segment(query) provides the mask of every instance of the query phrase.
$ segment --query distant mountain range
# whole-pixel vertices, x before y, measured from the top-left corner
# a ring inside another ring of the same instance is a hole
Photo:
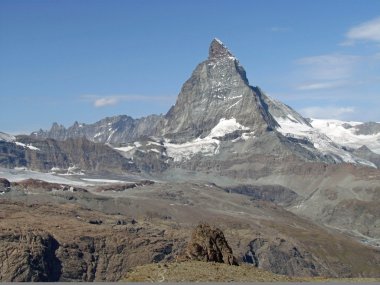
[[[219,39],[214,39],[210,45],[208,58],[197,66],[190,77],[184,84],[173,107],[164,116],[152,115],[137,120],[125,115],[106,118],[93,124],[76,123],[67,129],[55,122],[49,131],[40,130],[28,136],[11,136],[0,133],[0,165],[11,168],[20,166],[47,172],[56,170],[67,171],[74,168],[83,173],[136,173],[157,179],[180,181],[203,181],[212,182],[224,187],[245,184],[265,186],[269,189],[280,186],[290,190],[297,197],[287,207],[293,212],[340,229],[361,235],[366,242],[380,239],[380,229],[373,220],[364,220],[365,215],[379,217],[372,203],[380,200],[380,172],[375,168],[380,167],[380,123],[358,123],[329,120],[306,119],[290,107],[266,95],[260,88],[249,85],[245,70],[236,58]],[[344,214],[335,210],[344,207]],[[367,210],[362,212],[361,205]]]

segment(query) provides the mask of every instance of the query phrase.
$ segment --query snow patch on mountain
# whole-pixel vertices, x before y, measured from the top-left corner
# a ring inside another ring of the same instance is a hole
[[[113,148],[116,150],[124,152],[128,152],[136,148],[136,146],[124,146],[126,147],[121,147]]]
[[[198,153],[200,153],[205,156],[211,156],[216,154],[219,152],[220,140],[216,139],[223,137],[228,134],[232,133],[238,130],[249,131],[249,128],[246,127],[237,122],[235,118],[228,119],[222,118],[219,122],[210,132],[206,137],[202,138],[197,138],[193,141],[187,142],[180,144],[176,144],[168,142],[165,142],[164,145],[166,148],[168,156],[173,158],[175,162],[185,160],[190,158]]]
[[[27,148],[31,150],[38,151],[40,151],[40,149],[30,144],[26,144],[19,142],[16,141],[15,144],[19,146],[22,146],[23,148]]]
[[[227,119],[222,118],[216,126],[212,129],[210,133],[207,137],[222,137],[228,134],[238,130],[249,130],[249,128],[243,126],[237,122],[235,118]]]
[[[219,146],[220,141],[218,140],[207,137],[205,138],[198,138],[190,142],[179,144],[175,144],[167,142],[164,144],[166,148],[168,156],[173,158],[177,162],[184,160],[189,159],[196,154],[200,153],[205,156],[210,156],[216,154]]]
[[[374,164],[368,161],[356,157],[347,151],[337,144],[322,132],[312,126],[301,122],[290,115],[286,117],[274,117],[280,126],[276,130],[286,136],[295,138],[300,139],[305,139],[311,142],[317,150],[318,150],[323,154],[332,156],[337,163],[342,162],[358,164],[357,163],[377,168]]]
[[[338,120],[334,120],[312,119],[310,124],[316,129],[323,133],[333,141],[341,145],[357,149],[364,145],[374,152],[380,154],[380,133],[368,135],[358,134],[357,135],[355,126],[358,126],[364,123],[359,122],[347,122]]]
[[[0,167],[0,176],[4,178],[5,178],[11,182],[18,182],[27,179],[34,179],[43,180],[47,182],[56,183],[61,183],[65,184],[83,186],[88,185],[88,183],[86,183],[79,181],[57,176],[51,173],[44,173],[36,171],[29,170],[25,168],[19,168],[11,169]]]
[[[17,139],[13,136],[2,132],[0,132],[0,141],[11,142],[13,142]]]

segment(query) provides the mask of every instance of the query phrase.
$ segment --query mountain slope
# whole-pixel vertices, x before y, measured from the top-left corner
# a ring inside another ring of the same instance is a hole
[[[69,174],[85,172],[94,173],[114,173],[139,172],[138,168],[131,160],[124,157],[108,146],[92,142],[84,138],[73,139],[69,139],[65,141],[58,141],[51,139],[37,139],[27,136],[17,136],[13,142],[5,141],[0,141],[0,166],[10,168],[23,167],[44,172],[61,172]]]
[[[204,137],[223,119],[230,119],[234,118],[240,124],[250,129],[251,132],[261,132],[266,130],[275,128],[277,123],[265,108],[261,99],[249,85],[244,68],[240,64],[239,62],[223,44],[218,39],[214,39],[211,43],[209,50],[209,55],[208,59],[198,65],[191,76],[184,84],[179,95],[176,103],[165,117],[168,120],[164,130],[165,136],[178,138],[182,141],[186,141],[192,138],[200,137]]]
[[[380,155],[380,123],[370,122],[365,123],[355,122],[348,122],[336,120],[311,119],[311,125],[316,129],[323,133],[336,143],[345,146],[352,148],[357,149],[365,145],[372,151]]]
[[[66,129],[64,126],[54,123],[49,131],[40,130],[31,134],[32,137],[45,139],[50,138],[57,140],[65,140],[71,138],[79,138],[84,137],[91,141],[101,143],[111,143],[116,145],[136,140],[141,137],[147,136],[151,136],[156,134],[160,124],[162,123],[163,117],[158,115],[152,115],[138,119],[134,119],[126,115],[122,115],[120,116],[108,117],[93,124],[81,124],[76,122],[70,127]]]

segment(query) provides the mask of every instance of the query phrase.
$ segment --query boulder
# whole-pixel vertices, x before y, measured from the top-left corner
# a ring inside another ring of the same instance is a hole
[[[195,229],[192,234],[192,236],[186,250],[186,256],[188,259],[195,260],[210,262],[225,263],[231,265],[238,265],[236,259],[233,254],[232,250],[224,236],[223,232],[220,229],[212,227],[206,224],[199,224]]]

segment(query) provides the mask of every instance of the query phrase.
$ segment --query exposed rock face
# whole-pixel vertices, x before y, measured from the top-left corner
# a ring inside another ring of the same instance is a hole
[[[49,131],[40,130],[31,134],[32,137],[45,139],[50,138],[63,141],[72,138],[79,138],[84,137],[91,141],[101,143],[111,143],[116,145],[136,140],[142,137],[150,136],[154,135],[158,132],[160,124],[162,124],[163,117],[159,115],[152,115],[138,119],[134,119],[126,115],[120,115],[122,116],[108,117],[93,124],[80,124],[76,121],[73,125],[66,129],[64,126],[54,123]]]
[[[250,128],[251,131],[256,131],[261,132],[276,127],[277,123],[265,108],[262,99],[248,83],[245,71],[239,62],[223,44],[219,40],[214,39],[210,46],[208,59],[197,66],[190,78],[184,84],[179,95],[176,103],[164,117],[168,120],[164,132],[166,136],[173,138],[179,141],[187,141],[190,139],[207,135],[213,127],[217,125],[221,119],[225,118],[229,119],[233,117],[239,123]]]
[[[241,185],[234,187],[226,188],[226,192],[235,193],[246,195],[250,197],[255,200],[261,200],[273,202],[280,205],[287,206],[291,205],[300,196],[290,189],[279,185]]]
[[[33,149],[12,143],[6,142],[0,142],[2,146],[0,149],[0,165],[4,167],[27,167],[35,170],[39,170],[45,172],[49,171],[53,168],[58,168],[64,170],[75,167],[79,171],[83,170],[87,172],[110,173],[139,172],[139,170],[131,160],[124,157],[108,146],[103,144],[94,143],[84,138],[74,139],[69,139],[65,141],[58,141],[50,139],[43,140],[39,139],[34,139],[27,136],[18,136],[18,141],[25,145],[33,145]]]
[[[212,228],[206,224],[199,224],[195,229],[192,235],[191,240],[188,245],[186,253],[187,257],[193,260],[197,260],[211,262],[225,263],[231,265],[238,265],[236,260],[231,249],[226,240],[223,233],[220,229],[216,228]]]
[[[380,133],[380,123],[372,122],[367,122],[356,126],[354,126],[356,134],[361,135],[372,135]]]
[[[373,163],[380,169],[380,155],[370,150],[367,146],[363,145],[363,146],[353,151],[354,154],[359,157],[369,161]]]
[[[21,167],[26,167],[27,165],[27,161],[25,157],[25,151],[22,147],[18,146],[12,142],[4,141],[0,141],[0,166],[8,168]]]
[[[0,255],[1,262],[0,269],[0,281],[25,282],[58,281],[60,278],[62,265],[56,255],[56,251],[59,246],[58,242],[48,233],[41,231],[11,232],[3,231],[0,234],[0,242],[1,246]]]
[[[0,212],[0,270],[0,281],[36,282],[45,281],[58,281],[62,282],[73,281],[77,282],[84,281],[119,281],[132,266],[170,260],[177,250],[174,242],[178,244],[178,239],[169,239],[165,231],[152,225],[141,225],[134,220],[123,225],[116,225],[117,216],[100,213],[74,206],[58,204],[50,205],[28,205],[0,200],[1,205]]]
[[[316,276],[328,274],[332,274],[321,266],[316,258],[309,253],[304,251],[299,245],[288,241],[282,238],[264,238],[258,237],[251,241],[248,246],[248,250],[243,258],[243,261],[255,265],[255,266],[272,272],[278,274],[292,276]]]

